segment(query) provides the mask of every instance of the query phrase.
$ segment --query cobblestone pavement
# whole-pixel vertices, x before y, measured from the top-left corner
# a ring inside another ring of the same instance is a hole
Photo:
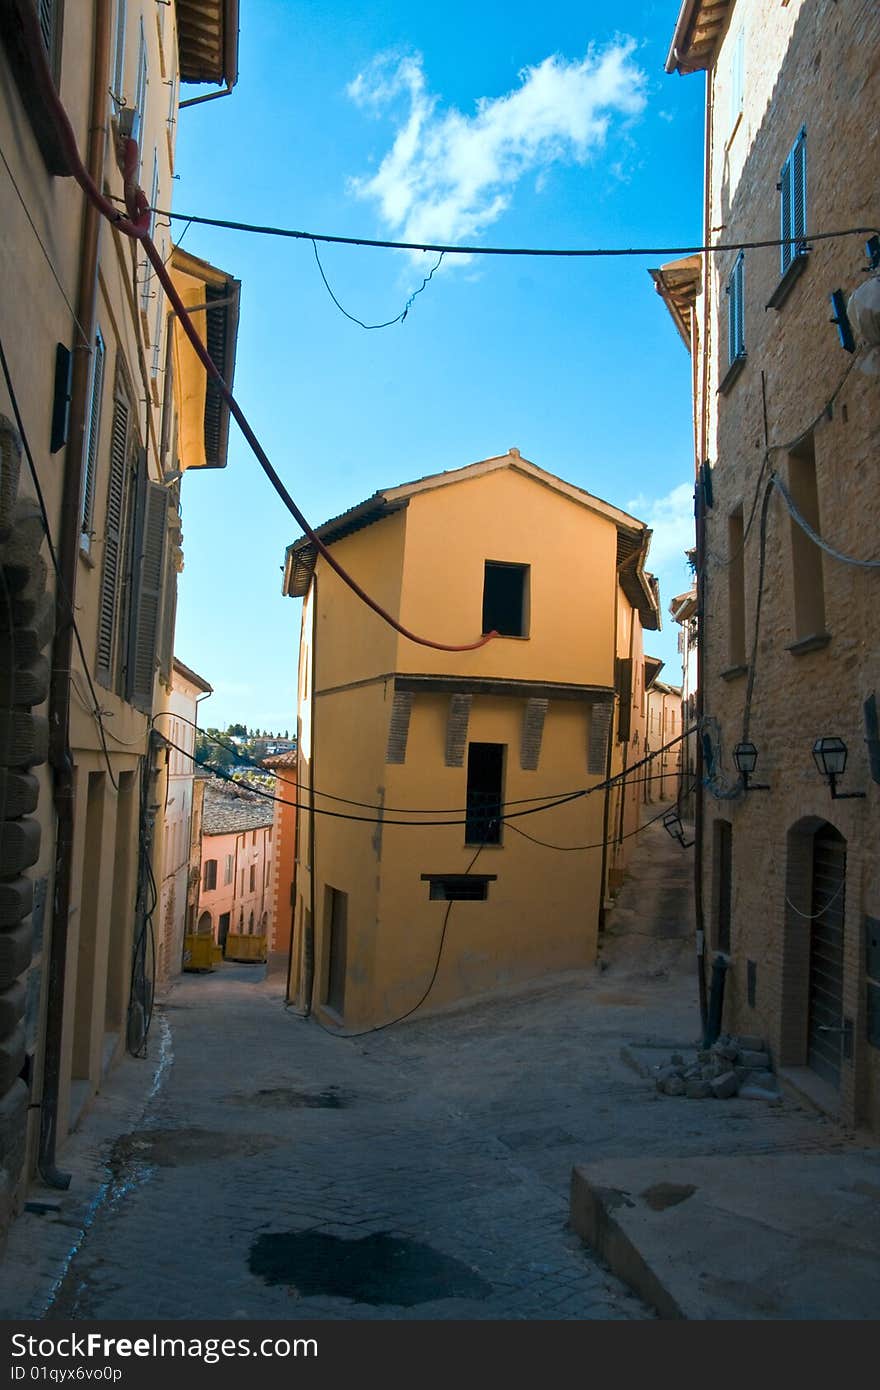
[[[825,1142],[819,1119],[788,1102],[774,1109],[748,1102],[678,1103],[664,1099],[620,1057],[623,1044],[650,1040],[668,1047],[693,1041],[697,1030],[696,987],[687,957],[670,964],[667,931],[632,955],[634,927],[618,957],[610,937],[603,970],[582,972],[350,1041],[332,1036],[284,1008],[281,981],[258,966],[226,965],[213,974],[184,976],[157,1011],[150,1064],[126,1059],[61,1158],[75,1173],[70,1194],[33,1193],[37,1207],[16,1222],[0,1277],[0,1315],[93,1318],[643,1319],[652,1316],[567,1229],[570,1170],[574,1162],[651,1152],[759,1152]]]

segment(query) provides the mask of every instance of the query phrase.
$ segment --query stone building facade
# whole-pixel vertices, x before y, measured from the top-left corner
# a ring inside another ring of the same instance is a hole
[[[847,332],[840,308],[878,269],[880,249],[863,233],[825,238],[823,233],[880,226],[880,65],[880,8],[871,0],[794,0],[784,5],[758,0],[686,0],[678,16],[667,71],[706,74],[707,177],[704,240],[727,248],[653,271],[658,288],[694,356],[698,520],[696,613],[700,646],[702,797],[702,904],[709,949],[727,959],[724,1027],[767,1038],[778,1067],[803,1091],[846,1122],[880,1130],[880,779],[874,694],[880,681],[878,634],[880,494],[877,475],[880,416],[877,377],[866,374],[866,344]],[[849,753],[845,772],[834,784],[819,771],[812,750],[820,738],[843,740]],[[737,745],[753,745],[758,761],[746,780],[733,762]],[[775,241],[783,245],[742,247],[742,242]]]

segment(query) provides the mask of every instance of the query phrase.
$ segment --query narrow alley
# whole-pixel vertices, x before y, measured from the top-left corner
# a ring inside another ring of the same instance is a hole
[[[654,1315],[596,1260],[567,1225],[569,1184],[573,1163],[663,1153],[760,1152],[828,1143],[821,1121],[788,1102],[772,1108],[737,1101],[686,1108],[664,1101],[620,1054],[631,1043],[667,1048],[692,1042],[699,1022],[685,897],[673,891],[691,862],[654,824],[644,834],[643,876],[631,879],[612,914],[600,969],[553,977],[541,985],[353,1039],[334,1037],[283,1007],[283,977],[257,965],[226,965],[214,974],[183,976],[157,1011],[148,1062],[127,1061],[69,1146],[75,1180],[69,1194],[37,1193],[13,1231],[0,1289],[1,1314],[84,1319],[234,1318],[339,1319],[645,1319]]]

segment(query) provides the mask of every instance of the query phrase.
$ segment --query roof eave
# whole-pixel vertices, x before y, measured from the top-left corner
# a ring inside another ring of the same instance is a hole
[[[683,0],[676,23],[665,65],[666,72],[687,75],[694,72],[708,70],[713,64],[717,51],[719,39],[725,28],[729,12],[735,0]]]

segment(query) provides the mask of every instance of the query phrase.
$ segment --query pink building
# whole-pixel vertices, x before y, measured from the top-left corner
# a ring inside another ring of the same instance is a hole
[[[201,845],[201,871],[197,915],[197,933],[210,935],[224,948],[228,934],[270,936],[272,921],[273,872],[273,804],[220,789],[210,784],[205,788]]]

